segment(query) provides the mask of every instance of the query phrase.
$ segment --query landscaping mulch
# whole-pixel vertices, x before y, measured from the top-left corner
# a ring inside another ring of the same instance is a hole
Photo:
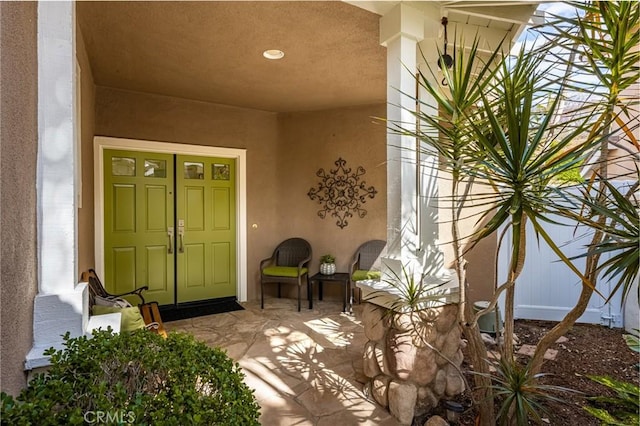
[[[555,360],[545,360],[542,372],[550,375],[541,380],[546,383],[579,391],[581,393],[563,393],[555,395],[564,399],[564,403],[546,403],[548,413],[544,415],[545,423],[553,425],[577,425],[584,426],[601,424],[581,408],[588,403],[585,397],[603,395],[614,396],[614,392],[603,386],[588,379],[587,375],[607,375],[622,381],[640,384],[640,376],[637,365],[640,361],[639,355],[628,348],[622,337],[624,330],[596,325],[576,324],[565,336],[568,340],[554,344],[552,348],[558,351]],[[535,345],[545,333],[553,327],[556,323],[545,321],[518,320],[514,329],[519,341],[517,348],[527,344]],[[465,413],[460,421],[459,425],[474,425],[475,412],[471,410]],[[516,355],[516,359],[524,365],[531,359],[525,355]],[[472,376],[468,374],[469,383],[473,383]]]

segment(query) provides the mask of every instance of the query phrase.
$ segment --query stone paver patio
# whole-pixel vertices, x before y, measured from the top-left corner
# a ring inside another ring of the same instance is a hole
[[[252,388],[261,407],[261,423],[268,426],[277,425],[376,425],[389,426],[399,424],[389,413],[365,397],[362,384],[366,379],[362,372],[363,347],[367,340],[360,320],[361,306],[354,306],[354,315],[341,314],[342,302],[321,301],[314,303],[314,310],[304,309],[299,314],[296,310],[296,301],[289,299],[267,299],[263,311],[257,302],[243,303],[245,310],[166,323],[167,330],[188,332],[209,345],[225,349],[230,357],[238,362],[246,375],[245,382]]]

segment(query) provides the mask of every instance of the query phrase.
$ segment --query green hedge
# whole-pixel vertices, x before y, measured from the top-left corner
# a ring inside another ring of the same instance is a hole
[[[52,365],[47,373],[36,376],[16,399],[2,392],[0,418],[3,425],[29,425],[120,424],[151,425],[258,425],[259,408],[252,391],[243,381],[243,375],[238,366],[221,350],[208,347],[187,334],[171,332],[166,339],[143,329],[130,333],[114,334],[110,331],[95,331],[92,337],[70,338],[68,334],[64,338],[65,349],[60,351],[48,350]]]

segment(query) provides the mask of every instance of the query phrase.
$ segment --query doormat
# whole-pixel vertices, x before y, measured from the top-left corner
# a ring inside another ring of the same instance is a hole
[[[229,299],[218,299],[206,302],[205,303],[201,302],[190,304],[184,304],[176,306],[161,307],[161,315],[164,322],[168,322],[191,318],[241,310],[245,309],[238,303],[234,297]]]

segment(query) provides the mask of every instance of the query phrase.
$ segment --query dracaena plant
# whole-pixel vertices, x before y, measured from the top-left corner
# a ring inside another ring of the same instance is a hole
[[[462,210],[469,206],[479,210],[477,228],[465,250],[503,228],[511,228],[513,239],[510,248],[510,263],[506,281],[498,286],[488,309],[493,309],[499,294],[506,291],[505,328],[505,361],[512,358],[513,304],[515,282],[524,265],[527,222],[531,224],[538,239],[547,244],[556,254],[581,279],[583,292],[579,301],[566,320],[541,340],[527,375],[534,380],[538,377],[544,352],[581,315],[595,289],[595,266],[588,266],[584,272],[578,270],[542,226],[572,203],[579,207],[581,200],[572,198],[567,190],[570,184],[558,178],[574,172],[586,163],[595,149],[600,148],[600,158],[606,158],[606,148],[612,132],[611,124],[616,123],[628,134],[627,118],[630,111],[621,92],[637,81],[638,7],[637,2],[595,2],[574,4],[580,12],[572,17],[554,17],[553,22],[539,30],[547,43],[529,54],[523,50],[513,57],[494,55],[483,64],[476,50],[471,49],[468,56],[456,57],[452,70],[443,70],[448,87],[443,90],[435,81],[420,74],[417,81],[435,101],[438,108],[423,108],[417,114],[418,130],[403,130],[403,123],[392,123],[393,130],[414,136],[427,146],[430,154],[437,153],[444,168],[451,174],[452,190],[448,200],[452,210],[452,229],[456,265],[461,277],[461,322],[465,330],[473,329],[475,317],[464,315],[465,293],[463,236],[457,234],[457,222],[463,219]],[[592,94],[584,104],[574,110],[570,123],[556,119],[562,96],[566,90]],[[594,74],[599,83],[590,87],[575,78],[577,62],[581,71]],[[492,400],[490,391],[481,403],[481,425],[494,424],[486,401]],[[557,75],[549,71],[551,60],[566,71]],[[468,189],[475,182],[480,182],[491,191]],[[606,179],[606,161],[599,164],[602,178]],[[602,237],[595,235],[593,244],[600,244]],[[472,357],[475,349],[470,338]],[[605,206],[601,197],[596,203]],[[632,134],[628,137],[637,146]]]
[[[508,425],[527,426],[531,420],[538,424],[542,424],[542,415],[548,412],[544,404],[550,402],[564,403],[563,399],[556,395],[560,393],[574,392],[576,391],[564,387],[540,383],[539,379],[547,375],[546,373],[531,374],[527,366],[523,366],[503,358],[495,364],[496,373],[492,376],[495,395],[500,399],[500,403],[497,416],[497,425]]]
[[[510,249],[510,262],[506,282],[499,287],[493,299],[502,291],[506,292],[505,315],[505,356],[511,359],[512,353],[514,285],[524,265],[525,258],[526,224],[530,221],[537,237],[541,239],[588,285],[587,281],[542,226],[557,209],[554,200],[563,201],[565,185],[555,186],[550,184],[559,175],[576,167],[584,161],[596,140],[592,139],[582,144],[574,144],[574,139],[588,127],[587,116],[583,123],[556,136],[554,120],[559,101],[555,99],[542,110],[538,107],[548,99],[546,95],[550,83],[544,79],[541,68],[544,52],[538,51],[531,53],[520,51],[518,55],[501,63],[499,76],[491,94],[481,94],[481,101],[477,108],[478,113],[487,118],[488,125],[479,125],[469,116],[469,122],[475,141],[472,148],[484,154],[474,166],[465,171],[468,175],[490,184],[493,189],[491,193],[479,194],[480,198],[493,196],[494,204],[486,207],[482,215],[486,222],[473,237],[476,243],[506,226],[511,228],[513,239]]]
[[[640,146],[632,131],[634,127],[629,124],[638,114],[637,108],[632,108],[633,98],[626,94],[638,83],[640,54],[637,47],[640,42],[640,9],[637,1],[593,1],[571,3],[578,12],[571,16],[552,16],[551,22],[539,29],[539,33],[548,40],[549,50],[566,69],[567,77],[563,83],[573,91],[589,95],[580,110],[592,114],[594,118],[586,134],[588,138],[600,140],[598,152],[593,158],[600,158],[597,163],[591,165],[594,172],[588,179],[596,191],[594,197],[591,192],[585,193],[586,210],[597,214],[574,219],[595,229],[587,254],[584,275],[591,285],[583,285],[577,303],[560,322],[541,339],[531,361],[531,372],[539,372],[542,366],[544,353],[557,339],[567,331],[584,312],[594,292],[599,273],[605,268],[610,275],[622,270],[623,283],[628,283],[628,278],[635,273],[633,262],[625,262],[621,257],[602,263],[602,254],[621,247],[614,243],[611,236],[632,230],[622,224],[627,220],[632,220],[635,212],[617,206],[623,198],[608,195],[608,154],[611,135],[620,140],[615,143],[637,161]],[[617,227],[610,228],[611,219],[620,221]],[[585,75],[594,82],[588,84]],[[627,289],[629,285],[623,284],[622,288]]]
[[[442,305],[441,299],[443,294],[439,291],[446,282],[439,282],[431,283],[426,281],[428,275],[424,273],[417,277],[408,266],[403,264],[399,273],[392,268],[387,269],[391,274],[391,278],[384,278],[383,281],[396,290],[395,292],[398,296],[398,300],[392,303],[391,309],[396,312],[411,311],[417,311],[429,307]]]
[[[598,268],[603,278],[616,279],[616,283],[608,299],[617,292],[622,291],[623,300],[627,298],[640,269],[640,215],[638,209],[639,205],[636,193],[639,186],[637,182],[626,189],[619,189],[612,183],[602,179],[603,190],[595,193],[588,185],[581,190],[581,199],[588,214],[583,215],[571,210],[564,212],[566,216],[571,216],[583,223],[602,232],[603,236],[599,244],[591,245],[584,254],[575,257],[583,257],[608,254],[601,258]],[[601,204],[597,197],[603,193],[605,197],[605,205]],[[603,222],[598,218],[605,218]]]
[[[493,298],[490,310],[494,306],[500,293],[506,290],[507,299],[505,341],[505,358],[511,358],[513,327],[513,286],[524,264],[525,225],[527,220],[532,222],[537,233],[579,274],[577,270],[541,226],[553,208],[550,199],[557,198],[561,189],[548,184],[557,176],[576,167],[583,162],[589,151],[589,145],[571,145],[575,136],[584,130],[587,124],[571,129],[562,136],[555,135],[558,126],[553,121],[558,101],[548,104],[545,90],[549,83],[543,79],[539,68],[545,52],[539,51],[531,54],[521,51],[514,57],[499,56],[499,49],[483,66],[485,80],[474,75],[470,70],[482,62],[473,48],[468,59],[461,58],[450,72],[445,70],[445,78],[450,86],[444,93],[426,77],[418,81],[435,98],[441,114],[419,114],[423,129],[414,135],[434,148],[444,160],[444,165],[452,174],[453,189],[449,199],[453,213],[454,249],[459,268],[462,301],[461,314],[463,328],[469,339],[474,366],[482,373],[486,373],[482,367],[486,365],[486,352],[481,341],[476,348],[474,336],[478,336],[477,316],[467,312],[472,308],[465,301],[466,287],[460,238],[457,229],[464,207],[471,204],[479,211],[479,219],[483,221],[471,239],[470,248],[505,225],[512,228],[514,236],[508,281],[499,287]],[[493,424],[491,384],[486,382],[486,374],[475,375],[477,385],[483,388],[480,398],[483,424]],[[458,189],[463,180],[468,185],[481,181],[490,191]],[[539,108],[544,101],[547,108]]]

